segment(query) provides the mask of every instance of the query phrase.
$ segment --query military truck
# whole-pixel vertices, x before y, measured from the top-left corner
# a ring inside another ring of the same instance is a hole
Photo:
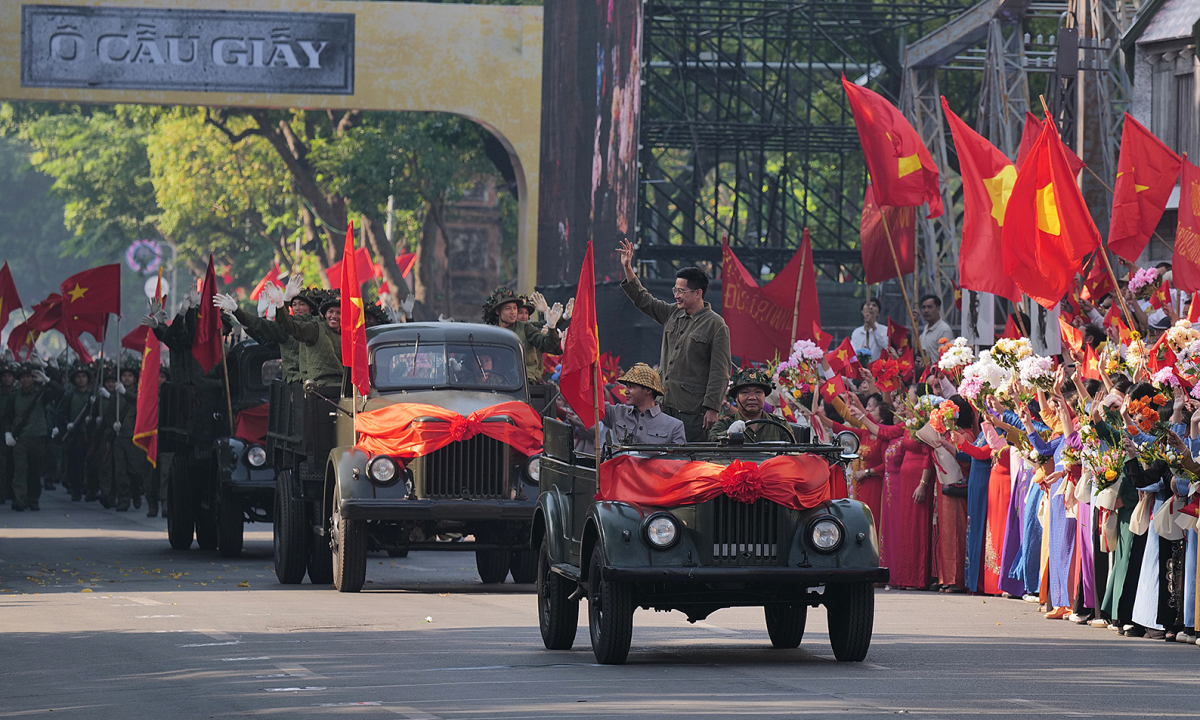
[[[761,605],[772,646],[792,649],[801,643],[809,607],[826,606],[831,644],[838,661],[862,661],[867,654],[873,629],[874,584],[887,581],[888,570],[879,566],[879,546],[872,516],[865,504],[852,500],[828,500],[818,483],[795,508],[766,497],[738,496],[733,490],[709,492],[702,501],[655,504],[657,496],[628,498],[598,483],[596,457],[573,452],[570,429],[554,419],[545,420],[544,453],[538,460],[539,492],[530,545],[539,549],[537,579],[539,626],[547,649],[571,649],[577,632],[580,599],[588,599],[588,624],[594,656],[602,664],[622,664],[631,649],[634,609],[680,610],[690,622],[699,622],[720,608]],[[623,468],[645,489],[668,486],[660,470],[708,463],[709,473],[731,469],[756,474],[772,458],[816,468],[813,478],[856,457],[858,439],[848,432],[838,436],[836,444],[812,444],[792,433],[790,442],[743,443],[744,435],[733,433],[725,441],[672,446],[608,446],[601,454],[603,472],[618,472],[611,463],[624,459]],[[779,420],[751,420],[783,425]]]
[[[228,403],[219,369],[199,383],[164,382],[160,388],[159,429],[160,458],[169,453],[167,516],[169,542],[174,549],[189,549],[194,539],[201,549],[218,549],[222,557],[237,557],[242,552],[244,525],[248,522],[270,522],[274,506],[275,474],[264,447],[268,388],[281,369],[278,348],[248,340],[235,344],[227,353],[230,389]],[[233,430],[229,421],[229,407],[233,407]]]
[[[281,582],[300,582],[306,564],[311,582],[332,582],[340,592],[358,592],[366,581],[367,551],[374,549],[401,556],[411,550],[474,551],[479,577],[486,583],[503,583],[510,573],[516,583],[532,583],[536,573],[536,555],[527,544],[537,496],[537,482],[529,467],[529,456],[484,432],[469,433],[435,450],[412,453],[370,452],[357,444],[354,416],[401,404],[439,408],[448,412],[413,418],[414,429],[445,430],[456,416],[465,424],[468,415],[507,402],[520,404],[540,424],[541,416],[530,408],[520,345],[513,332],[488,325],[461,323],[407,323],[367,328],[370,381],[370,395],[355,409],[348,381],[343,388],[273,386],[269,436],[275,461],[281,467],[275,530],[277,574]],[[516,423],[512,413],[491,416],[480,423]]]

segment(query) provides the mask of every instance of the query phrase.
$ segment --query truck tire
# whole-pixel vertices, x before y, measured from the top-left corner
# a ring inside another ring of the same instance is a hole
[[[192,500],[193,494],[187,484],[186,469],[180,462],[172,462],[168,475],[167,514],[167,526],[169,543],[174,550],[189,550],[194,537],[194,517]]]
[[[220,556],[226,558],[235,558],[241,555],[244,542],[244,517],[241,498],[231,493],[222,493],[218,502],[217,524],[218,528],[218,548]]]
[[[589,562],[588,581],[589,629],[594,656],[599,663],[617,665],[625,663],[631,646],[634,607],[632,600],[632,588],[628,583],[601,579],[602,548],[598,544],[593,548]]]
[[[869,649],[873,628],[874,604],[874,588],[870,582],[829,584],[824,592],[830,641],[836,660],[860,662],[865,659]]]
[[[308,559],[311,531],[306,518],[307,513],[304,503],[295,497],[293,489],[293,470],[280,471],[277,478],[273,518],[274,569],[280,584],[298,584],[303,580]]]
[[[569,650],[573,645],[578,629],[579,602],[569,598],[574,589],[566,578],[551,571],[548,542],[543,540],[537,559],[537,588],[540,632],[546,648],[552,650]]]
[[[531,550],[519,550],[510,553],[510,572],[514,582],[520,584],[528,584],[535,583],[538,577],[539,553]]]
[[[217,549],[219,542],[217,510],[212,508],[204,508],[196,502],[195,506],[195,530],[197,545],[202,550],[213,550]]]
[[[481,580],[484,584],[499,584],[504,582],[509,573],[510,552],[501,550],[475,550],[477,570]]]
[[[769,605],[764,608],[767,630],[773,647],[779,649],[792,649],[798,647],[801,643],[805,628],[808,605]]]
[[[365,522],[361,520],[351,520],[342,518],[335,500],[331,525],[333,577],[333,584],[339,592],[359,592],[365,583],[367,556],[367,536]]]
[[[321,536],[312,536],[308,564],[308,575],[310,583],[317,585],[331,585],[334,581],[333,557],[328,534]]]

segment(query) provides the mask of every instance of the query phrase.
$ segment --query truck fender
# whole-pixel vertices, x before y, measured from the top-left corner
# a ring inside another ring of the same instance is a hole
[[[619,502],[604,501],[594,503],[588,513],[582,538],[580,559],[581,577],[587,574],[590,554],[597,545],[603,548],[605,561],[625,566],[650,566],[650,549],[640,541],[640,527],[646,513],[636,505]],[[627,543],[624,539],[624,531],[629,531],[631,540]]]
[[[530,547],[537,551],[544,537],[548,542],[551,561],[555,563],[567,562],[569,558],[569,551],[563,528],[563,514],[570,505],[558,490],[554,489],[539,495],[531,529]]]
[[[335,491],[342,500],[358,497],[372,497],[374,488],[366,476],[366,467],[371,455],[355,447],[339,447],[330,451],[325,478],[324,496],[322,518],[328,518],[332,512],[332,501]]]

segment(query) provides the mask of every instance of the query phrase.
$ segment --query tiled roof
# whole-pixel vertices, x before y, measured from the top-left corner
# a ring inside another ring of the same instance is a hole
[[[1137,44],[1143,44],[1177,39],[1192,36],[1194,26],[1200,19],[1200,0],[1166,0],[1137,39]]]

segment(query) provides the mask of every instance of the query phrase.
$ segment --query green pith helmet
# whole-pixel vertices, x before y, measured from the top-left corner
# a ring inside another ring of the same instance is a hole
[[[521,298],[509,288],[502,286],[495,289],[487,299],[483,305],[483,319],[485,323],[492,325],[498,325],[498,313],[501,306],[510,302],[521,303]]]
[[[766,394],[770,394],[775,388],[774,382],[766,371],[756,368],[748,368],[737,372],[732,376],[730,386],[727,392],[727,397],[731,400],[735,400],[739,389],[743,387],[752,386],[761,387]]]

